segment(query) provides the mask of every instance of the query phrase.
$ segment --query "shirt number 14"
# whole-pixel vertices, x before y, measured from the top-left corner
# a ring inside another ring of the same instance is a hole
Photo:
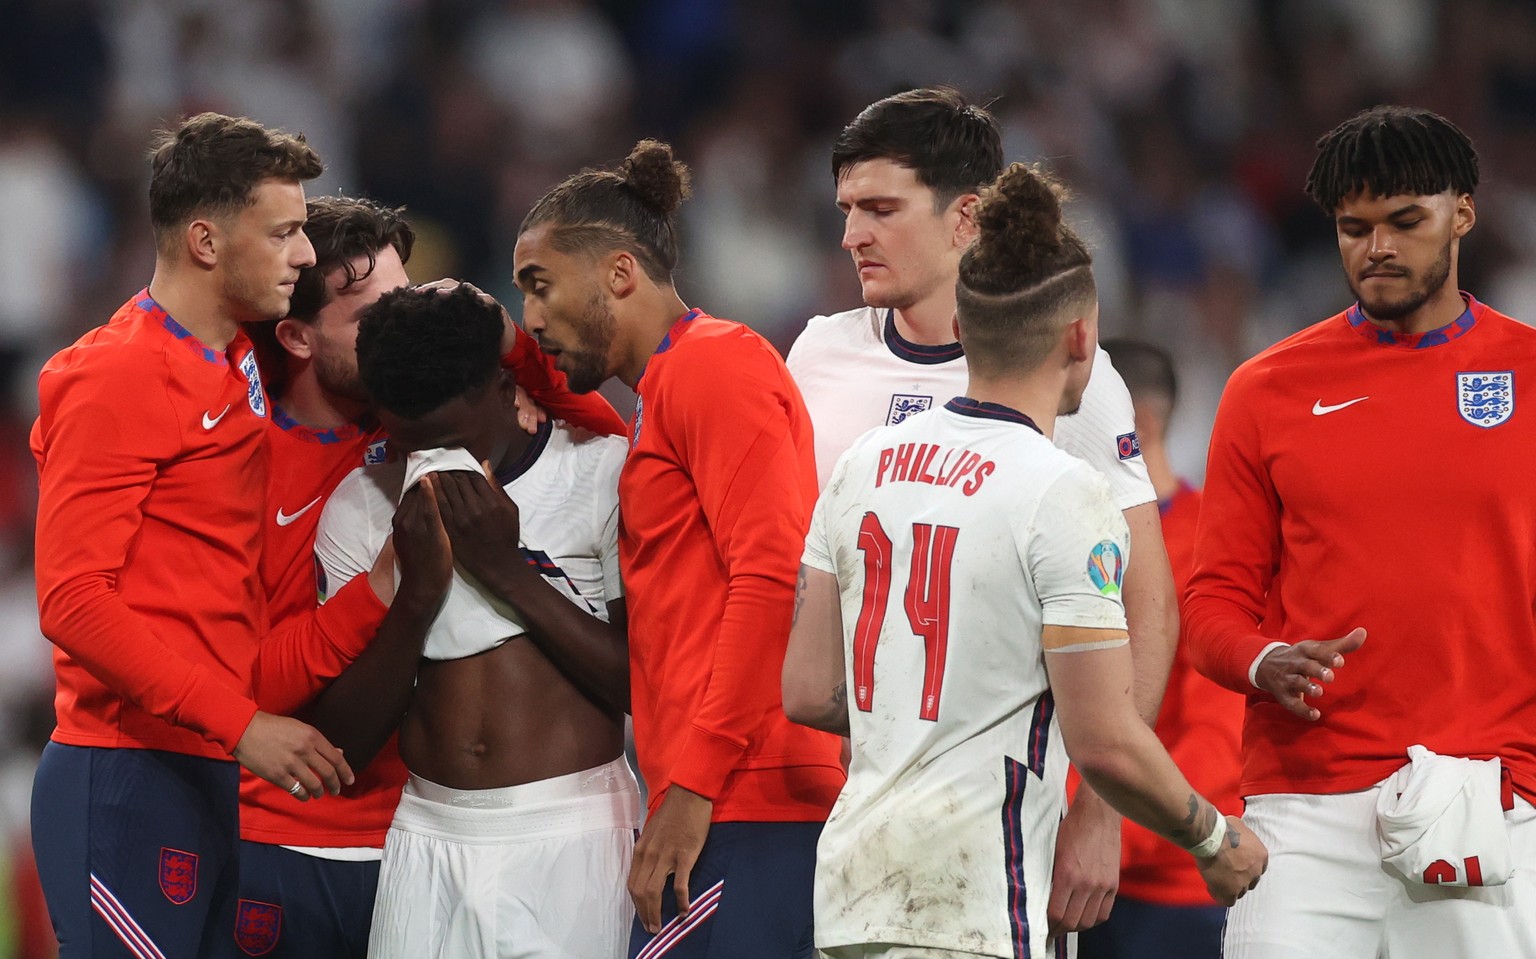
[[[904,598],[904,607],[914,636],[923,638],[925,646],[925,666],[919,718],[937,722],[948,642],[951,569],[959,530],[955,527],[913,522],[911,562]],[[865,576],[862,602],[853,642],[853,675],[856,707],[865,712],[872,711],[874,691],[874,663],[877,645],[882,632],[893,578],[892,560],[894,555],[893,543],[874,512],[866,512],[860,526],[857,544],[864,557]]]

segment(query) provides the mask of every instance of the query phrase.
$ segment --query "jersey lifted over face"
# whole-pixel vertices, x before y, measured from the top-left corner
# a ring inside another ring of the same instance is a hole
[[[1129,556],[1127,528],[1104,477],[1054,446],[1025,415],[1006,407],[957,397],[932,413],[865,435],[840,459],[814,512],[803,563],[836,575],[840,587],[852,746],[850,776],[820,840],[816,881],[816,939],[821,948],[866,943],[893,943],[998,956],[1044,955],[1052,851],[1061,811],[1066,767],[1044,665],[1043,625],[1106,629],[1109,646],[1125,642],[1120,586]]]
[[[607,620],[607,603],[622,597],[617,551],[618,525],[617,478],[627,449],[623,438],[596,435],[561,424],[545,423],[520,460],[496,476],[520,510],[520,543],[507,543],[507,549],[517,549],[562,593],[603,621]],[[320,593],[370,568],[386,542],[407,471],[405,459],[355,470],[344,479],[324,508],[315,545]],[[423,656],[433,659],[461,658],[491,649],[526,630],[510,608],[496,601],[505,614],[499,621],[465,615],[463,606],[446,601],[429,630]],[[453,589],[481,587],[456,575]]]

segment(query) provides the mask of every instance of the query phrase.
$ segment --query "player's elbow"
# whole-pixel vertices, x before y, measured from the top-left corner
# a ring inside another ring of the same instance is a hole
[[[1137,766],[1130,750],[1124,746],[1116,746],[1108,744],[1097,744],[1088,748],[1079,748],[1076,752],[1068,751],[1073,765],[1088,784],[1101,794],[1117,792],[1135,780]]]
[[[1135,780],[1141,765],[1137,752],[1141,746],[1139,733],[1146,728],[1130,710],[1116,710],[1114,716],[1099,716],[1090,729],[1063,730],[1066,750],[1073,765],[1090,785],[1100,792],[1113,791]]]
[[[782,703],[785,714],[793,722],[803,725],[812,725],[818,712],[815,694],[810,692],[809,685],[786,668],[782,680]]]
[[[101,575],[91,574],[70,577],[39,589],[39,628],[43,635],[56,644],[66,643],[74,631],[82,612],[92,607],[93,601],[104,598],[112,591],[111,582]]]
[[[782,683],[782,703],[785,714],[792,722],[826,732],[843,732],[847,724],[846,707],[830,684],[793,675],[790,669],[786,668]]]

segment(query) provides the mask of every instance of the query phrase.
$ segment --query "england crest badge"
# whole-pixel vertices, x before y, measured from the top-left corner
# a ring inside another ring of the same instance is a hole
[[[235,940],[241,950],[251,956],[261,956],[272,951],[278,943],[282,927],[282,906],[253,900],[239,899],[236,919]]]
[[[1479,427],[1490,428],[1506,422],[1513,414],[1515,402],[1513,390],[1513,371],[1467,372],[1457,374],[1457,396],[1459,414],[1468,422]]]
[[[255,351],[250,351],[242,360],[239,367],[248,382],[248,403],[257,417],[266,417],[266,400],[260,376]]]
[[[891,404],[888,410],[887,425],[894,425],[917,413],[923,412],[931,408],[933,403],[933,397],[929,395],[905,394],[892,394]]]
[[[195,896],[198,886],[198,875],[199,855],[162,846],[159,867],[159,883],[163,893],[170,902],[177,905],[185,905]]]

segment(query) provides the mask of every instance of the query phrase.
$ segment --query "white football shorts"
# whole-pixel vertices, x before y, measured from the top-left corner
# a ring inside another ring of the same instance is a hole
[[[624,959],[634,912],[626,886],[640,810],[639,790],[627,762],[621,757],[603,766],[543,781],[500,789],[456,791],[413,776],[407,783],[385,844],[368,950],[369,959]]]
[[[1364,791],[1334,795],[1271,794],[1248,797],[1243,820],[1269,849],[1269,867],[1257,886],[1229,910],[1222,954],[1229,959],[1414,959],[1418,957],[1536,957],[1536,808],[1517,795],[1505,816],[1514,875],[1502,886],[1466,887],[1409,882],[1384,863],[1377,833],[1377,803],[1383,783]]]

